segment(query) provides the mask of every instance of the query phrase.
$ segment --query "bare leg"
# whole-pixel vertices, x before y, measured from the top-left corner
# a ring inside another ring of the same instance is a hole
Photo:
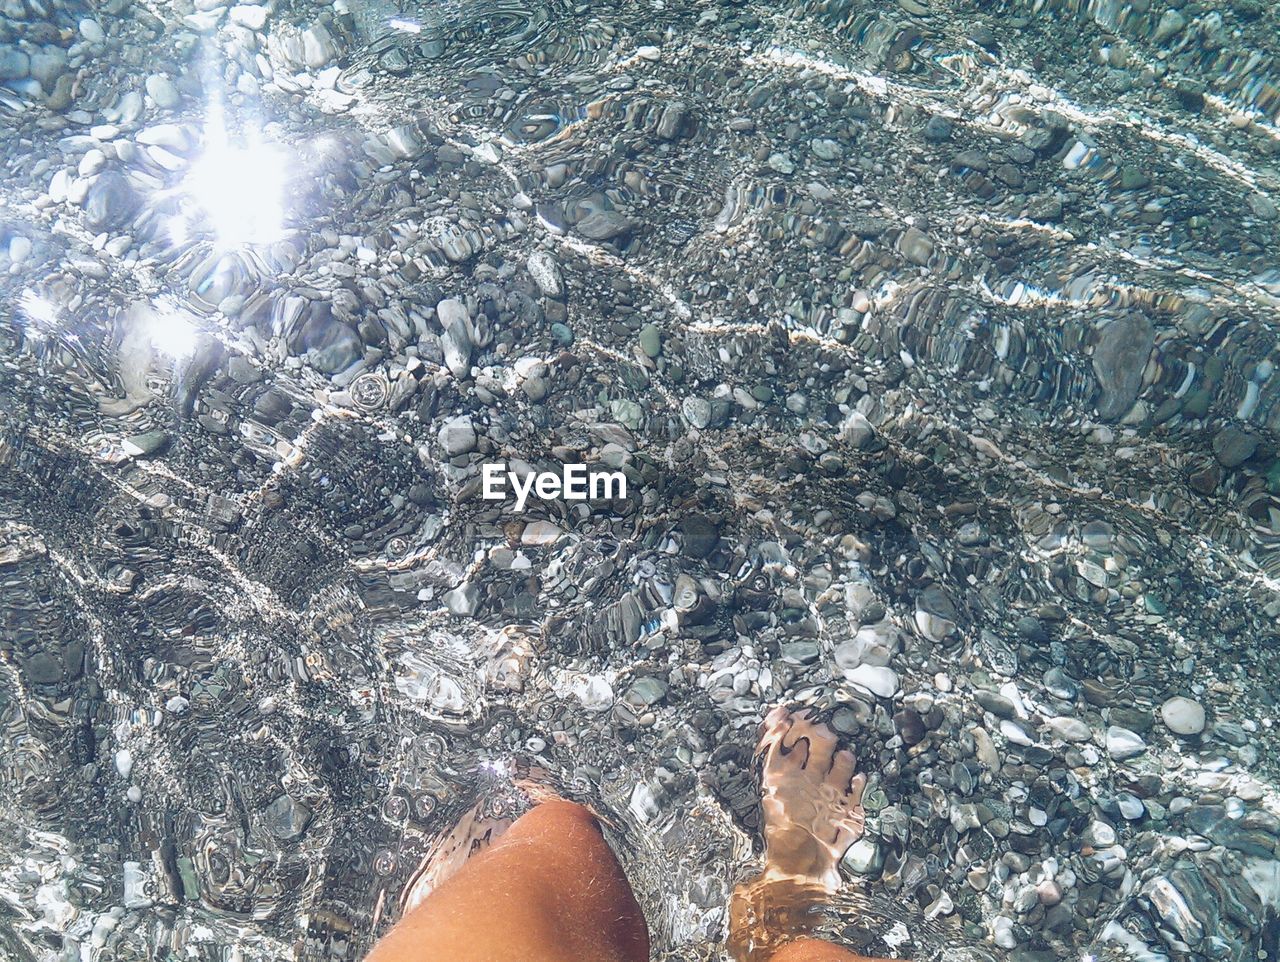
[[[397,924],[376,946],[365,962],[648,962],[649,934],[637,902],[593,815],[580,805],[558,800],[545,802],[524,815],[489,847],[473,856]]]
[[[864,957],[828,943],[802,937],[815,928],[814,910],[839,889],[841,882],[838,866],[845,851],[863,832],[864,818],[861,802],[866,777],[855,773],[855,759],[849,751],[840,749],[834,732],[809,720],[804,713],[793,714],[779,707],[766,718],[757,754],[762,760],[762,807],[765,843],[765,866],[761,874],[736,888],[731,899],[728,947],[736,962],[866,962]]]

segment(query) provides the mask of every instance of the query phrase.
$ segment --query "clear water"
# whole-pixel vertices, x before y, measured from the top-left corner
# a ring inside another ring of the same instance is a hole
[[[270,9],[16,1],[3,5],[0,101],[0,704],[0,959],[357,959],[395,919],[403,889],[465,812],[508,818],[529,804],[516,782],[534,780],[599,811],[647,913],[658,959],[721,959],[728,894],[759,865],[755,729],[771,704],[817,704],[860,757],[875,858],[835,897],[824,930],[872,953],[910,957],[1271,958],[1276,950],[1275,636],[1280,483],[1276,457],[1276,11],[1264,5],[1001,3],[278,4]],[[625,464],[632,492],[613,504],[538,503],[522,516],[476,497],[479,461]],[[1178,737],[1160,710],[1175,695],[1207,708],[1205,733]],[[1107,746],[1109,728],[1137,732],[1147,751],[1130,759]],[[441,302],[458,298],[466,336],[444,329]],[[1036,885],[1057,879],[1065,909],[1037,901]]]

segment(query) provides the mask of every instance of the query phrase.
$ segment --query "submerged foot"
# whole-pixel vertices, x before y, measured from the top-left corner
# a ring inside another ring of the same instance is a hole
[[[757,962],[782,943],[812,930],[815,923],[813,910],[840,887],[839,862],[846,850],[862,835],[864,822],[861,800],[866,778],[854,773],[855,759],[849,751],[841,749],[832,730],[809,719],[806,713],[776,708],[766,718],[757,752],[762,768],[761,787],[765,845],[765,865],[760,875],[736,887],[730,903],[729,950],[738,962]]]

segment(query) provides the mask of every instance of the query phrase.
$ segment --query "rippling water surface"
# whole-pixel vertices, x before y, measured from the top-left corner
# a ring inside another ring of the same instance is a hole
[[[927,958],[1274,959],[1280,939],[1280,807],[1274,727],[1280,533],[1277,10],[1266,3],[622,2],[276,3],[6,0],[0,11],[0,959],[358,959],[397,916],[403,890],[459,819],[516,816],[532,782],[597,809],[646,907],[658,959],[719,959],[732,887],[759,866],[755,730],[771,704],[815,704],[869,773],[866,831],[824,928],[872,954]],[[533,502],[526,512],[480,498],[480,463],[548,470],[579,462],[626,472],[628,497],[609,502]]]

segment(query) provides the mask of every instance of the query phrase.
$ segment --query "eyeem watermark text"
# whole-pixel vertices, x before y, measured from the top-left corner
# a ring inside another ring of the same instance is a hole
[[[530,472],[522,477],[515,472],[506,470],[505,465],[497,463],[487,463],[482,466],[483,500],[505,501],[513,491],[516,498],[515,509],[522,512],[531,493],[541,500],[609,500],[627,498],[627,478],[622,472],[592,471],[584,464],[565,464],[559,472]]]

